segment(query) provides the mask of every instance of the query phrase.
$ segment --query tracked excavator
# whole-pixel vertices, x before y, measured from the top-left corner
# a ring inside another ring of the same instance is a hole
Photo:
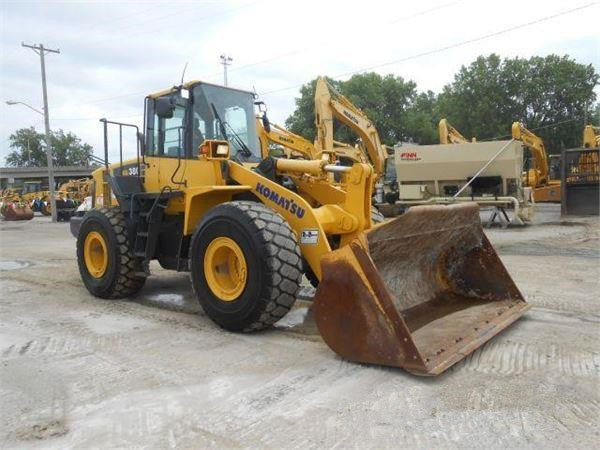
[[[439,139],[439,144],[459,144],[471,142],[476,142],[476,138],[473,137],[470,141],[466,138],[444,118],[440,120],[438,125]]]
[[[582,153],[579,159],[579,165],[578,169],[579,173],[587,173],[596,174],[600,173],[600,165],[598,156],[598,152],[593,152],[589,153]],[[600,148],[600,128],[592,125],[585,125],[583,133],[583,148]]]
[[[292,132],[279,125],[270,122],[268,118],[266,108],[263,102],[255,102],[259,107],[260,113],[257,117],[257,128],[263,157],[269,156],[271,143],[281,147],[286,158],[296,158],[317,160],[324,159],[333,164],[338,162],[349,165],[355,162],[360,162],[369,163],[364,151],[359,147],[333,140],[333,152],[324,152],[315,148],[315,145],[303,137]]]
[[[583,148],[600,148],[600,127],[595,126],[591,125],[585,125],[583,133]]]
[[[363,156],[355,156],[354,160],[362,159],[373,167],[375,178],[378,179],[383,176],[385,168],[385,161],[388,155],[387,149],[381,142],[376,127],[363,112],[327,82],[326,77],[318,77],[315,92],[315,123],[317,134],[315,145],[318,151],[325,153],[335,153],[336,142],[334,138],[334,117],[350,128],[360,139],[360,151]]]
[[[523,185],[532,188],[532,194],[535,202],[561,202],[561,184],[560,180],[550,179],[549,170],[548,156],[542,139],[526,128],[519,122],[513,122],[511,129],[513,139],[521,141],[524,147],[530,150],[532,155],[533,167],[524,172],[522,177]]]
[[[261,153],[251,92],[195,81],[146,96],[144,132],[129,124],[103,120],[106,165],[94,171],[94,208],[81,218],[73,217],[70,228],[77,239],[77,259],[84,286],[96,297],[115,299],[136,295],[149,275],[149,262],[155,259],[164,268],[189,272],[196,297],[209,318],[228,331],[256,331],[270,327],[292,308],[303,272],[309,267],[319,281],[313,305],[314,319],[324,342],[346,360],[399,367],[419,375],[436,375],[455,364],[519,318],[528,306],[482,230],[477,205],[429,206],[411,208],[404,216],[376,226],[371,219],[371,187],[376,173],[370,165],[358,162],[350,166],[340,166],[321,159],[264,158]],[[108,163],[107,127],[131,128],[139,134],[136,158]],[[331,129],[321,129],[319,138],[325,149],[332,148]],[[112,206],[99,207],[98,196],[114,199]],[[339,183],[331,183],[331,172],[340,175]]]

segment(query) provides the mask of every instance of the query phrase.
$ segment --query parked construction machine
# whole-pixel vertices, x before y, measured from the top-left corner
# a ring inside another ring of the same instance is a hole
[[[586,173],[594,175],[600,173],[600,166],[597,152],[586,152],[581,154],[579,161],[578,173]],[[583,133],[583,149],[600,148],[600,128],[592,125],[585,125]]]
[[[532,188],[535,202],[561,202],[561,182],[557,179],[550,179],[548,156],[542,139],[526,128],[519,122],[514,122],[511,129],[513,139],[521,141],[524,147],[530,151],[532,156],[532,167],[523,173],[523,185]]]
[[[0,214],[4,220],[8,221],[29,220],[33,219],[34,214],[27,202],[23,200],[22,192],[20,190],[9,188],[5,188],[0,193]]]
[[[600,127],[594,126],[589,124],[584,127],[583,134],[583,148],[600,148]]]
[[[138,132],[138,153],[134,159],[117,161],[94,171],[94,199],[115,197],[112,207],[95,208],[70,223],[77,240],[77,258],[83,283],[93,295],[104,298],[124,298],[139,292],[149,274],[148,263],[155,258],[163,268],[190,272],[194,291],[207,316],[223,328],[234,331],[260,331],[282,318],[294,304],[303,272],[310,268],[319,281],[314,300],[314,319],[325,342],[342,357],[354,361],[400,367],[419,375],[437,375],[482,345],[521,316],[528,306],[481,229],[477,204],[415,207],[400,218],[374,226],[371,216],[371,188],[376,171],[364,162],[345,167],[318,159],[262,158],[251,92],[195,81],[147,96],[145,102],[145,133]],[[136,127],[103,119],[105,134],[105,158],[108,162],[107,126]],[[320,140],[331,144],[331,135],[320,129]],[[330,173],[337,173],[341,180],[333,185]]]
[[[372,166],[376,180],[380,178],[384,172],[385,161],[388,155],[386,147],[381,143],[379,135],[375,126],[363,112],[327,82],[326,77],[318,77],[315,92],[315,123],[317,132],[315,147],[322,153],[336,154],[336,145],[334,138],[334,117],[349,128],[360,138],[360,145],[359,149],[362,156],[353,156],[354,161],[361,159]]]
[[[466,138],[444,118],[439,121],[438,127],[439,137],[439,144],[459,144],[471,142],[476,142],[476,138],[474,136],[470,141]]]
[[[275,124],[269,122],[265,112],[261,116],[257,118],[257,129],[263,157],[271,156],[271,151],[272,145],[280,146],[281,156],[293,159],[307,159],[318,160],[324,158],[332,163],[338,161],[351,164],[355,162],[368,162],[360,148],[344,143],[338,141],[334,141],[334,149],[333,154],[324,153],[316,149],[313,143],[279,125]]]

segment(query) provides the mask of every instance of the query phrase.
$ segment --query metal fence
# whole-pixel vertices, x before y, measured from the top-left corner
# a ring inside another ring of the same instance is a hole
[[[582,148],[575,149],[563,150],[561,157],[562,161],[561,177],[562,183],[562,188],[561,215],[600,215],[600,181],[599,148]]]

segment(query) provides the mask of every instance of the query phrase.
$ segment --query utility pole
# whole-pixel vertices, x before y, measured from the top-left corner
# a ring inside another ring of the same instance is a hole
[[[30,48],[40,56],[41,71],[43,95],[43,107],[45,127],[47,162],[48,170],[49,188],[51,207],[52,222],[57,222],[57,214],[56,205],[53,163],[53,159],[51,143],[51,138],[49,120],[49,115],[46,80],[45,65],[45,53],[60,53],[60,49],[49,49],[44,47],[43,44],[35,45],[28,45],[22,42],[22,47]]]
[[[227,71],[227,66],[231,65],[233,59],[225,54],[221,54],[220,56],[221,64],[223,65],[224,69],[224,86],[228,86]]]

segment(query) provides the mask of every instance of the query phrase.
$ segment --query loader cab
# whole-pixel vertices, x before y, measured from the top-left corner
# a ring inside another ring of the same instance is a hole
[[[257,163],[262,159],[254,115],[254,94],[250,92],[201,82],[191,82],[183,86],[160,92],[147,97],[145,106],[146,128],[145,155],[151,157],[183,159],[198,159],[199,149],[204,140],[225,140],[229,142],[231,150],[231,158],[243,163]]]

